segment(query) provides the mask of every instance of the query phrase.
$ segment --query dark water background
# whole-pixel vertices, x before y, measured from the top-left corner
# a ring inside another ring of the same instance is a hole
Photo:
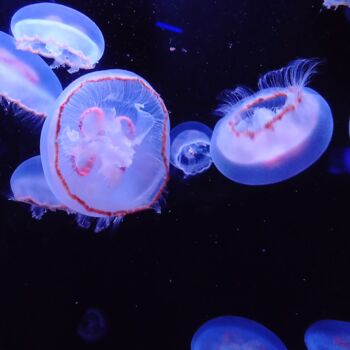
[[[118,230],[97,235],[77,227],[73,218],[63,213],[50,213],[38,222],[33,220],[25,205],[9,201],[9,176],[20,162],[38,153],[39,132],[33,129],[30,120],[21,121],[3,112],[0,121],[0,217],[0,349],[116,349],[189,350],[192,335],[201,324],[211,318],[227,314],[240,315],[260,322],[275,332],[290,349],[304,349],[303,334],[308,324],[323,318],[350,320],[350,293],[349,176],[328,174],[328,166],[331,150],[349,145],[348,122],[350,107],[350,25],[343,11],[321,11],[321,0],[229,0],[85,1],[71,0],[60,2],[84,12],[99,25],[105,37],[106,51],[96,69],[119,68],[134,71],[147,79],[162,96],[171,114],[171,126],[187,120],[199,120],[213,127],[216,121],[213,111],[217,105],[217,97],[223,89],[243,85],[255,88],[259,75],[283,66],[297,57],[317,57],[325,61],[310,85],[325,97],[334,112],[335,129],[330,148],[316,164],[301,174],[285,182],[271,186],[251,187],[236,184],[223,177],[215,168],[200,176],[185,180],[173,171],[161,216],[148,211],[127,217]],[[103,312],[109,324],[108,332],[100,342],[87,345],[77,334],[77,328],[87,308],[95,307]],[[0,0],[0,29],[7,32],[11,16],[17,9],[33,2]],[[171,23],[184,29],[184,34],[175,34],[155,27],[156,20]],[[58,74],[65,86],[82,73],[71,75],[59,69]]]

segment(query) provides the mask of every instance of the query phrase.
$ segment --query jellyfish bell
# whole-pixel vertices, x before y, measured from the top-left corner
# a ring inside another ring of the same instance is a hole
[[[212,162],[210,154],[210,142],[212,131],[209,127],[202,123],[193,121],[182,123],[171,130],[170,137],[171,141],[170,150],[170,161],[173,166],[183,171],[186,177],[187,176],[195,175],[203,172],[211,166]]]
[[[65,205],[80,214],[98,217],[119,217],[142,210],[156,207],[168,180],[169,164],[169,119],[167,110],[161,98],[145,80],[136,74],[122,70],[107,70],[86,74],[69,85],[56,101],[51,115],[45,122],[42,132],[40,145],[43,166],[46,179],[54,195]]]
[[[333,123],[332,114],[328,104],[324,98],[315,91],[306,86],[317,65],[316,61],[303,59],[292,62],[286,67],[279,70],[270,72],[261,77],[258,84],[260,89],[256,94],[243,88],[238,88],[228,93],[225,103],[218,110],[219,114],[223,116],[216,125],[213,132],[211,147],[211,154],[215,165],[226,177],[237,182],[250,185],[260,185],[276,183],[287,179],[303,171],[316,161],[328,147],[333,133]]]
[[[9,35],[0,31],[0,97],[3,105],[13,104],[15,112],[22,113],[28,112],[31,115],[41,118],[45,118],[49,112],[51,106],[56,98],[62,91],[61,83],[54,73],[43,59],[31,53],[18,50],[16,48],[14,39]]]
[[[286,346],[283,343],[274,333],[262,325],[252,320],[246,318],[234,316],[224,316],[222,317],[218,317],[208,321],[197,330],[192,339],[191,344],[191,350],[205,350],[228,349],[240,349],[259,350],[263,349],[276,350],[287,350]]]
[[[341,350],[350,348],[350,322],[339,321],[335,320],[321,320],[312,324],[307,330],[304,337],[306,346],[308,350],[317,350],[321,349],[334,350]]]
[[[345,6],[349,8],[350,8],[350,0],[324,0],[323,2],[323,6],[328,9],[332,9],[332,8],[336,10],[339,6]]]
[[[102,231],[110,226],[116,226],[121,222],[121,218],[117,217],[101,217],[96,220],[88,216],[79,214],[61,203],[52,192],[47,183],[43,170],[41,158],[40,156],[34,156],[21,163],[15,170],[11,177],[10,182],[12,193],[11,199],[18,202],[22,202],[30,205],[31,214],[33,218],[40,220],[47,211],[53,211],[60,210],[75,216],[76,223],[81,227],[87,229],[91,227],[94,222],[94,231],[97,233]]]
[[[69,66],[68,72],[72,73],[82,69],[93,69],[103,54],[105,45],[102,33],[96,24],[89,18],[78,11],[66,6],[54,3],[46,3],[45,2],[25,6],[18,10],[13,16],[11,20],[11,30],[16,40],[17,49],[28,51],[39,54],[45,57],[55,59],[52,67]]]

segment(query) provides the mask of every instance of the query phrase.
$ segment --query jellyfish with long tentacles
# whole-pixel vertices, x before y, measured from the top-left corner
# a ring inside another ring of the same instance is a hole
[[[214,129],[211,144],[211,153],[213,161],[218,170],[231,180],[244,184],[253,185],[271,184],[285,180],[303,171],[316,161],[328,147],[333,133],[333,120],[330,108],[325,99],[314,90],[307,87],[310,77],[316,72],[317,60],[300,59],[292,62],[286,67],[279,70],[270,72],[261,77],[259,81],[259,91],[255,93],[244,88],[240,87],[226,93],[224,104],[218,108],[218,112],[223,118],[219,120]]]

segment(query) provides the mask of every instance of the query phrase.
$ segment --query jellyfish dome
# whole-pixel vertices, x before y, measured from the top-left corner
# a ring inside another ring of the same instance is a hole
[[[274,350],[287,350],[286,346],[283,343],[275,334],[265,327],[254,321],[245,318],[233,316],[225,316],[212,319],[201,326],[193,336],[191,344],[191,350],[259,350],[263,349]]]
[[[324,0],[323,2],[323,6],[327,8],[327,9],[331,9],[332,8],[336,9],[340,6],[345,6],[350,8],[350,0]]]
[[[32,216],[39,220],[47,209],[52,210],[66,210],[67,208],[62,205],[56,198],[51,191],[48,186],[44,175],[40,156],[36,156],[26,160],[17,167],[11,177],[10,184],[13,195],[13,199],[16,201],[23,202],[31,205]]]
[[[57,77],[43,59],[31,53],[17,50],[13,38],[6,33],[0,32],[0,97],[3,103],[10,103],[17,107],[19,111],[28,112],[39,117],[46,117],[52,104],[56,98],[62,91],[62,87]]]
[[[210,142],[212,131],[209,127],[202,123],[190,121],[192,122],[186,122],[179,125],[172,129],[170,135],[171,142],[170,151],[170,161],[173,166],[183,171],[185,175],[195,175],[201,173],[206,170],[211,166],[212,162],[210,154]]]
[[[51,3],[38,3],[23,7],[14,14],[11,20],[11,30],[16,40],[17,48],[23,50],[32,52],[55,60],[52,67],[66,66],[70,67],[69,72],[72,73],[81,69],[92,69],[102,56],[104,51],[104,39],[102,33],[96,24],[89,18],[83,14],[69,7],[63,5]]]
[[[260,78],[258,85],[260,89],[257,94],[240,87],[228,93],[226,99],[226,103],[217,110],[224,117],[218,121],[214,129],[211,144],[211,153],[213,161],[220,172],[233,181],[249,185],[260,185],[276,183],[289,178],[303,171],[316,161],[323,153],[329,145],[333,131],[333,123],[332,114],[328,104],[322,96],[306,86],[310,77],[314,73],[317,62],[313,60],[300,59],[292,62],[286,67],[279,70],[270,72]]]
[[[330,350],[341,350],[350,349],[350,322],[339,321],[333,320],[322,320],[316,322],[310,326],[307,330],[305,334],[305,343],[308,350],[321,350],[325,349]]]
[[[44,173],[52,192],[66,206],[81,214],[98,217],[120,217],[133,212],[156,207],[168,180],[169,166],[169,119],[167,110],[161,98],[145,80],[134,73],[122,70],[107,70],[86,74],[69,85],[56,100],[52,114],[45,121],[41,136],[40,147]]]

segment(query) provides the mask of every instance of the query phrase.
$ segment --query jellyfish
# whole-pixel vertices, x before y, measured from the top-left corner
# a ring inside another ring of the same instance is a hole
[[[95,233],[99,233],[107,228],[111,225],[115,227],[121,222],[120,218],[101,217],[96,219],[86,215],[82,215],[62,204],[54,195],[48,185],[43,170],[41,158],[40,156],[34,156],[21,163],[15,170],[11,177],[10,184],[13,195],[11,199],[16,201],[25,203],[30,205],[31,214],[34,219],[40,220],[47,211],[53,211],[60,210],[75,216],[76,223],[82,228],[87,229],[92,226],[93,221],[95,221],[94,230]]]
[[[339,321],[333,320],[321,320],[312,324],[307,330],[305,334],[305,343],[308,350],[321,350],[325,349],[330,350],[341,350],[350,349],[350,322]]]
[[[122,70],[106,70],[86,74],[70,84],[57,99],[51,114],[45,121],[41,134],[40,147],[44,173],[50,188],[59,201],[76,212],[84,215],[96,217],[120,217],[145,209],[159,209],[159,201],[168,180],[169,166],[169,119],[167,110],[161,98],[145,80],[134,73]]]
[[[36,117],[43,118],[48,114],[50,108],[54,101],[62,91],[62,87],[58,79],[43,59],[31,53],[17,50],[13,38],[6,33],[0,32],[0,99],[3,106],[12,105],[16,112],[28,113]]]
[[[223,316],[208,321],[197,330],[192,339],[191,346],[191,350],[275,350],[286,350],[286,347],[280,339],[271,331],[255,321],[241,317],[233,316]]]
[[[50,190],[48,186],[44,175],[40,156],[35,156],[26,160],[17,167],[11,177],[10,184],[13,195],[13,200],[29,204],[31,207],[32,216],[37,219],[40,220],[47,210],[69,210],[60,203]]]
[[[80,69],[92,69],[102,56],[104,51],[104,39],[102,33],[95,23],[89,18],[83,14],[69,7],[63,5],[51,3],[38,3],[23,7],[14,14],[11,20],[11,30],[16,40],[16,45],[18,49],[32,52],[54,60],[52,67],[56,68],[60,66],[69,66],[68,72],[72,73],[76,72]]]
[[[329,157],[329,165],[328,169],[329,173],[334,174],[332,175],[350,174],[350,147],[341,147],[337,148],[331,150]]]
[[[96,308],[90,308],[85,311],[78,325],[77,332],[78,336],[83,340],[88,343],[97,342],[104,338],[108,330],[108,325],[107,320],[103,312]]]
[[[350,0],[324,0],[323,2],[323,6],[327,8],[327,9],[331,9],[332,8],[336,9],[340,6],[345,6],[350,8]]]
[[[300,59],[292,62],[286,67],[279,70],[270,72],[261,77],[258,84],[260,90],[255,93],[241,87],[227,93],[225,104],[218,109],[218,113],[223,116],[217,123],[214,129],[211,144],[211,153],[214,164],[223,175],[236,182],[249,185],[262,185],[275,183],[288,179],[306,169],[322,155],[329,145],[333,131],[333,119],[329,105],[321,95],[306,86],[317,65],[315,60]]]
[[[210,154],[210,142],[212,131],[209,127],[202,123],[198,122],[185,122],[172,129],[170,135],[171,142],[170,151],[170,161],[173,166],[183,171],[186,176],[191,175],[195,175],[203,172],[211,166],[212,162]]]

